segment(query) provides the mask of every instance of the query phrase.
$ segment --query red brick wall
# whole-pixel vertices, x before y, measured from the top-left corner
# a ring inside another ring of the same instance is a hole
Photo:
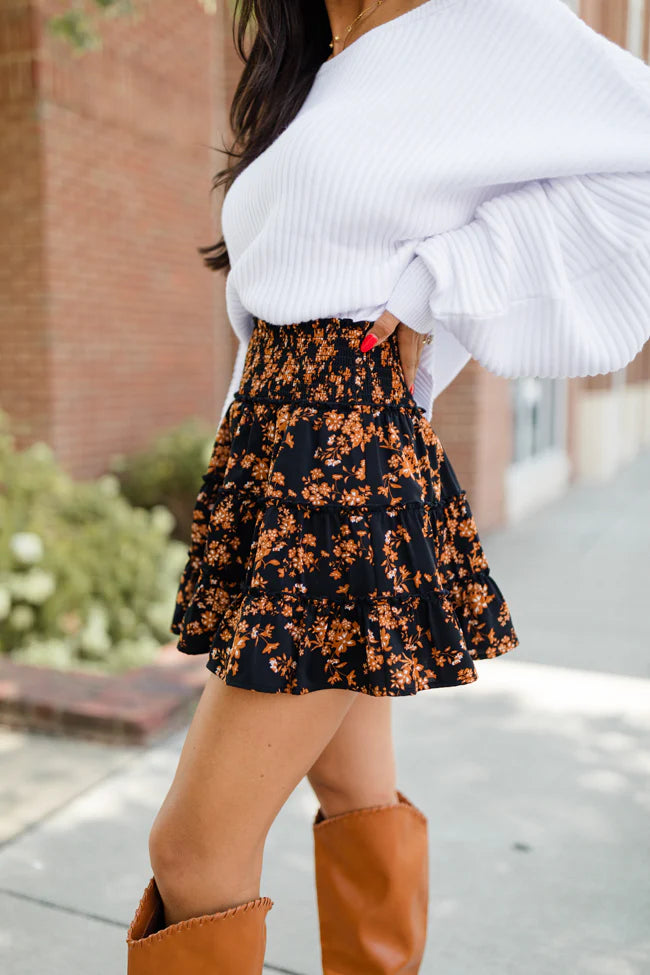
[[[61,7],[53,0],[43,0],[32,8],[38,57],[31,105],[9,126],[12,143],[19,143],[18,156],[25,156],[26,139],[31,138],[29,172],[15,164],[20,193],[11,192],[11,208],[21,211],[21,194],[31,200],[31,218],[22,215],[20,234],[32,233],[34,247],[45,257],[40,288],[25,278],[16,282],[10,297],[18,330],[31,330],[25,310],[41,294],[41,315],[31,340],[45,350],[49,383],[40,382],[40,401],[28,410],[32,437],[45,437],[71,473],[88,477],[104,470],[111,453],[138,448],[155,433],[195,413],[216,424],[230,365],[231,343],[227,332],[223,295],[224,275],[206,270],[196,247],[214,242],[218,234],[221,191],[210,195],[210,179],[225,160],[213,147],[220,146],[225,113],[221,22],[185,0],[157,0],[135,24],[128,17],[106,22],[103,49],[79,57],[45,32],[44,18]],[[2,400],[15,415],[26,378],[15,368],[2,384]],[[5,359],[16,363],[15,349]]]
[[[17,1],[0,7],[0,174],[0,390],[0,407],[9,411],[18,429],[28,438],[35,427],[48,439],[51,431],[51,391],[44,272],[42,161],[41,144],[33,63],[35,36],[32,14],[29,4]]]

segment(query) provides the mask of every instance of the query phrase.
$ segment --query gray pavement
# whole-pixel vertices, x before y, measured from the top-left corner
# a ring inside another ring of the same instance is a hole
[[[502,658],[478,662],[479,680],[472,685],[425,693],[393,702],[401,789],[429,815],[431,896],[429,938],[422,975],[648,975],[650,971],[650,680],[647,615],[650,455],[643,456],[607,484],[572,489],[567,497],[511,528],[482,538],[492,570],[510,605],[522,645]],[[150,749],[122,748],[6,731],[0,734],[0,971],[5,975],[68,974],[105,975],[126,971],[125,931],[150,873],[147,850],[148,830],[171,781],[185,733],[184,728]],[[317,975],[320,971],[310,825],[317,803],[304,780],[283,808],[268,837],[261,891],[276,902],[268,917],[267,971]]]

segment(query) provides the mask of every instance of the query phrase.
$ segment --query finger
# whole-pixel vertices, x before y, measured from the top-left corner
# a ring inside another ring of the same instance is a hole
[[[412,394],[413,391],[414,383],[417,370],[418,362],[418,356],[411,354],[406,354],[401,356],[403,373],[407,385]]]
[[[405,379],[411,393],[413,395],[415,378],[420,359],[423,342],[423,336],[411,329],[403,323],[400,322],[397,333],[398,349]]]
[[[399,323],[399,319],[388,311],[384,311],[372,324],[368,330],[360,346],[361,352],[366,353],[387,339],[395,330]]]

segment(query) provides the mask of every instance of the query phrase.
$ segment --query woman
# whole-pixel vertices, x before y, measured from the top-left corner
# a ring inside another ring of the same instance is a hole
[[[508,607],[489,571],[466,496],[427,417],[433,400],[472,356],[498,376],[578,376],[614,371],[632,360],[647,339],[650,316],[650,73],[644,63],[591,30],[559,0],[374,0],[242,0],[237,42],[246,63],[231,109],[235,166],[216,175],[229,185],[222,212],[224,239],[204,252],[212,269],[229,268],[226,291],[229,316],[240,342],[234,376],[194,514],[192,538],[172,625],[180,652],[206,654],[209,678],[192,720],[172,784],[153,826],[149,842],[153,873],[127,934],[130,975],[187,968],[195,973],[261,973],[270,900],[258,890],[265,837],[281,806],[306,774],[320,804],[313,826],[323,970],[329,974],[418,972],[425,945],[428,889],[426,816],[398,789],[391,733],[391,697],[476,681],[475,660],[499,656],[518,645]],[[248,57],[242,47],[253,14],[258,29]]]

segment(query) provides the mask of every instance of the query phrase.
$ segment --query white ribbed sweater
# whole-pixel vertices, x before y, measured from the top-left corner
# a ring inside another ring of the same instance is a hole
[[[236,179],[223,199],[222,228],[232,265],[226,281],[227,310],[240,345],[224,412],[238,386],[247,343],[257,316],[277,325],[328,316],[374,320],[386,308],[417,331],[434,331],[434,342],[426,347],[416,379],[415,398],[426,410],[472,355],[496,375],[554,377],[598,374],[621,368],[635,356],[650,334],[650,69],[641,60],[590,28],[560,0],[431,0],[365,33],[320,67],[305,102],[285,130]]]

